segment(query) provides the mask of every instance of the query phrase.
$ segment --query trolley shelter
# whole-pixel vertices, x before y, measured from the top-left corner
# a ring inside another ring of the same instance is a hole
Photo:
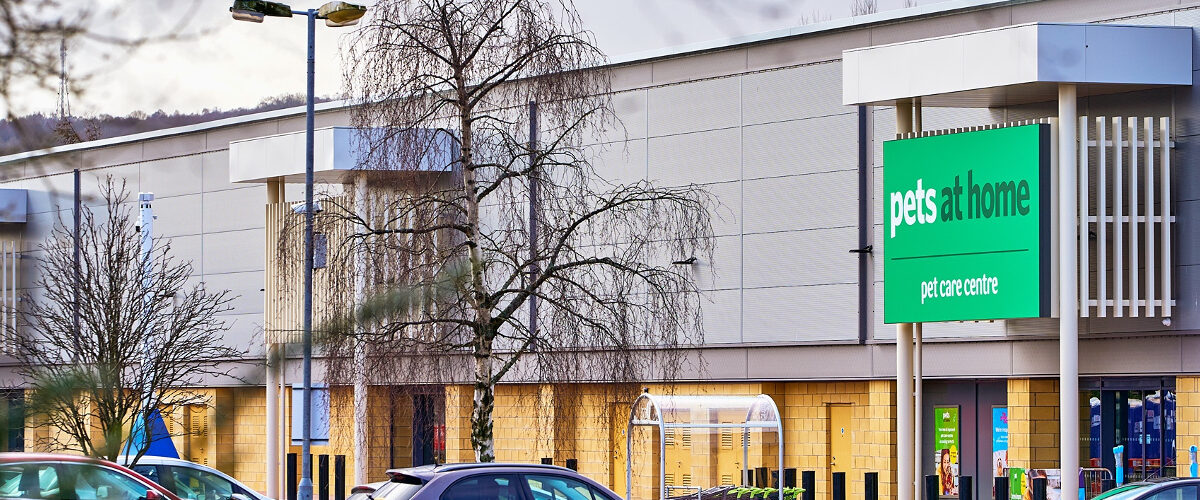
[[[782,481],[784,448],[781,417],[777,405],[770,396],[761,394],[756,396],[680,395],[655,395],[643,392],[633,403],[626,434],[626,500],[632,498],[633,468],[633,431],[636,426],[656,427],[658,434],[659,473],[657,478],[661,499],[668,497],[665,474],[666,466],[666,435],[669,429],[708,429],[710,433],[725,429],[741,430],[742,438],[742,478],[749,474],[750,435],[754,430],[760,435],[773,430],[776,435],[778,470]]]

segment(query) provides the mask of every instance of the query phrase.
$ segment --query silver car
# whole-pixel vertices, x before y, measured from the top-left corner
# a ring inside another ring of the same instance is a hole
[[[235,479],[220,471],[210,467],[180,459],[152,456],[143,456],[131,469],[171,491],[184,500],[272,500]],[[119,457],[118,463],[127,464],[126,457]]]

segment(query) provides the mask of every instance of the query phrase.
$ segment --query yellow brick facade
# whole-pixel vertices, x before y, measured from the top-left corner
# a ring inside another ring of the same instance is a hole
[[[1033,468],[1057,468],[1059,460],[1059,404],[1058,381],[1054,379],[1010,379],[1008,383],[1009,439],[1008,462],[1010,467]]]
[[[1176,420],[1177,430],[1176,440],[1177,444],[1176,448],[1178,471],[1179,475],[1186,475],[1189,462],[1189,448],[1193,445],[1200,445],[1200,376],[1181,376],[1176,378]]]

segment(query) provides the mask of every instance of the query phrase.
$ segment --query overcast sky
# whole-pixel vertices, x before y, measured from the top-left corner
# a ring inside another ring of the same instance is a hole
[[[193,112],[208,108],[227,109],[253,105],[268,97],[305,91],[305,26],[302,18],[268,18],[261,24],[232,21],[224,0],[174,0],[170,2],[125,2],[106,0],[100,1],[124,10],[100,29],[116,35],[173,33],[188,35],[179,40],[150,43],[131,53],[110,48],[101,51],[87,45],[69,49],[68,62],[75,73],[92,75],[84,83],[86,93],[70,97],[73,115],[124,114],[137,110],[151,113],[156,110]],[[593,30],[599,46],[612,58],[685,44],[797,26],[813,19],[849,17],[851,0],[575,0],[586,27]],[[317,95],[337,97],[342,83],[338,43],[349,28],[327,28],[318,24],[317,47]],[[56,111],[58,99],[55,91],[25,91],[14,105],[18,113]],[[878,0],[880,11],[901,8],[905,0]],[[293,3],[294,8],[317,7],[321,0]],[[919,0],[921,5],[941,0]],[[138,5],[135,11],[120,5]]]

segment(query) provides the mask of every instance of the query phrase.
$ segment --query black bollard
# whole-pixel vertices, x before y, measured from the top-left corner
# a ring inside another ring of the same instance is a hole
[[[833,500],[846,500],[846,472],[832,472],[832,484],[831,488]]]
[[[864,474],[865,487],[864,485],[865,500],[878,500],[879,497],[878,492],[878,480],[879,474],[876,472],[868,472]]]
[[[936,500],[940,498],[939,477],[936,475],[926,475],[924,484],[925,500]]]
[[[1005,476],[994,477],[994,494],[993,496],[994,500],[1009,500],[1009,478]]]
[[[815,500],[815,471],[807,470],[801,472],[801,487],[805,490],[802,494],[802,500]]]
[[[786,468],[784,476],[784,486],[789,488],[793,488],[797,486],[797,469],[793,468]]]
[[[959,476],[959,500],[973,500],[973,476]]]
[[[1047,492],[1047,478],[1043,477],[1033,478],[1030,486],[1032,498],[1034,500],[1046,500]]]

